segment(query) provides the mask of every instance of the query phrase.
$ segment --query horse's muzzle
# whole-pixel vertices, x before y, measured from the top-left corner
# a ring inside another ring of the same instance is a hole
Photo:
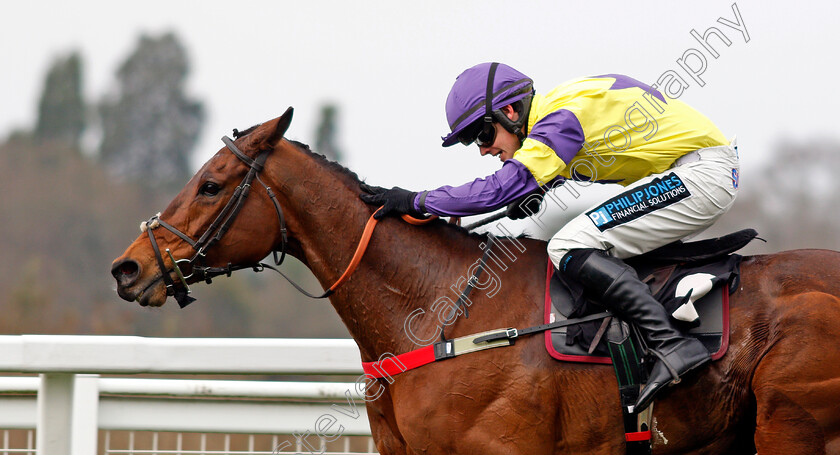
[[[135,260],[128,258],[119,259],[112,264],[111,273],[117,283],[117,292],[120,297],[127,301],[135,301],[139,293],[135,290],[131,291],[133,286],[137,285],[142,270],[140,264]]]
[[[118,260],[112,264],[111,273],[120,287],[130,287],[135,284],[140,274],[141,269],[139,263],[129,258]]]

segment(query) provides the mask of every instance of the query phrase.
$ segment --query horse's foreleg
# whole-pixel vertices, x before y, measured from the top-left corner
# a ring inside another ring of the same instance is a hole
[[[757,418],[755,439],[758,455],[786,454],[840,454],[840,350],[836,349],[840,337],[840,298],[823,293],[811,292],[778,300],[779,319],[772,329],[771,345],[757,367],[752,383],[756,401]]]
[[[372,436],[376,444],[377,452],[381,455],[408,455],[405,443],[395,430],[393,420],[386,417],[385,413],[392,412],[390,407],[390,394],[386,397],[382,397],[382,402],[368,404],[368,415]]]

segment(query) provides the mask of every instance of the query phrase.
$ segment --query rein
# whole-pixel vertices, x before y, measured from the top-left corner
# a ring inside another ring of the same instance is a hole
[[[502,211],[484,218],[480,220],[465,226],[464,227],[466,230],[471,231],[478,227],[480,227],[490,223],[501,219],[506,217],[507,215],[505,211]]]
[[[303,294],[311,298],[321,299],[329,296],[350,277],[360,263],[369,243],[378,220],[373,217],[379,209],[368,219],[356,250],[347,268],[334,284],[321,295],[315,295],[306,291],[280,270],[274,267],[282,264],[285,258],[288,239],[288,235],[283,212],[274,192],[259,177],[271,150],[260,152],[256,159],[252,159],[239,150],[228,136],[224,136],[222,140],[230,151],[249,167],[249,171],[219,214],[203,234],[196,240],[161,219],[159,213],[141,224],[141,231],[147,233],[166,288],[166,296],[173,296],[182,309],[196,300],[188,295],[191,291],[186,280],[195,277],[211,284],[212,278],[223,275],[230,276],[233,271],[251,269],[258,273],[268,268],[278,273]],[[273,250],[274,266],[264,263],[233,265],[229,263],[226,267],[209,267],[203,265],[207,250],[218,241],[229,229],[244,204],[245,200],[250,193],[251,185],[254,179],[264,188],[273,204],[278,217],[281,235],[281,243],[278,257],[278,250]],[[167,268],[153,232],[157,227],[162,227],[179,237],[195,250],[195,254],[189,259],[175,259],[168,247],[165,251],[173,265],[171,270]],[[403,214],[402,219],[411,224],[418,225],[428,223],[436,218],[419,219]],[[181,269],[182,265],[189,265],[192,273],[185,275]],[[171,276],[171,271],[175,271],[180,287]]]

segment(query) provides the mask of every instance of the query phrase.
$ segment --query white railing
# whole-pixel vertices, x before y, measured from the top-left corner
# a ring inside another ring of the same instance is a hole
[[[272,434],[296,435],[295,445],[277,451],[283,453],[321,453],[325,440],[333,441],[342,436],[370,436],[368,418],[355,381],[361,378],[361,359],[353,340],[291,339],[179,339],[118,336],[66,336],[24,335],[20,336],[0,336],[0,372],[38,373],[39,377],[0,377],[0,429],[36,429],[35,447],[38,455],[89,455],[98,453],[99,430]],[[312,382],[122,378],[101,377],[102,374],[197,374],[350,375],[347,382]],[[25,396],[37,391],[37,400]],[[133,453],[168,453],[163,450]],[[0,455],[4,448],[0,440]]]

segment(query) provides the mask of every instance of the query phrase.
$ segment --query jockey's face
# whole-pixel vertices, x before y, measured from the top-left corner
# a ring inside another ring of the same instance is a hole
[[[496,134],[494,142],[488,146],[479,146],[481,156],[490,155],[497,157],[503,162],[513,157],[513,154],[521,147],[521,143],[518,137],[514,134],[508,131],[498,123],[494,123]],[[506,106],[501,109],[505,115],[513,121],[518,120],[519,116],[512,106]]]

